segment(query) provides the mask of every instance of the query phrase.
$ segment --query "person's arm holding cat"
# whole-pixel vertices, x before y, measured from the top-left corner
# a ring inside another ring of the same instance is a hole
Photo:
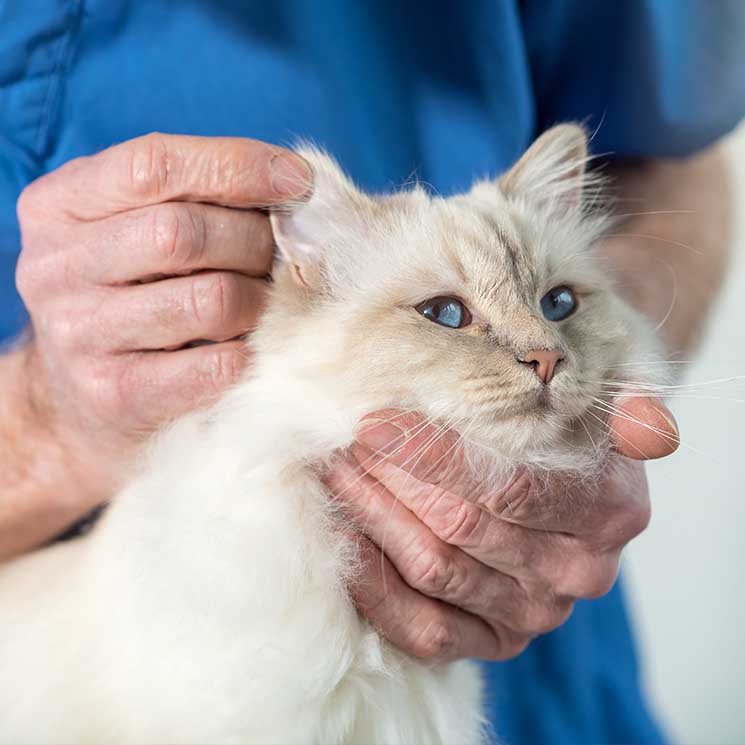
[[[348,463],[334,482],[368,534],[362,548],[370,554],[369,572],[355,589],[358,605],[389,638],[416,655],[434,658],[474,656],[506,659],[518,653],[537,635],[559,626],[567,618],[576,599],[597,597],[608,591],[616,579],[622,548],[646,527],[651,510],[643,466],[629,459],[658,458],[677,449],[677,430],[666,408],[654,399],[633,398],[622,404],[622,414],[610,418],[613,444],[627,459],[619,459],[593,494],[555,482],[550,489],[521,477],[498,494],[484,493],[457,463],[456,433],[438,437],[433,426],[421,428],[422,419],[412,415],[395,417],[396,425],[374,421],[390,419],[391,412],[374,412],[362,426],[355,452],[358,463],[367,465],[367,476],[360,478],[361,466]],[[720,146],[685,159],[618,164],[613,172],[620,213],[630,215],[604,247],[625,294],[636,307],[660,325],[659,333],[673,356],[690,354],[724,275],[728,256],[731,197],[726,162]],[[478,616],[484,622],[479,628],[465,614]],[[384,454],[384,464],[373,455]],[[386,547],[382,560],[379,545]]]

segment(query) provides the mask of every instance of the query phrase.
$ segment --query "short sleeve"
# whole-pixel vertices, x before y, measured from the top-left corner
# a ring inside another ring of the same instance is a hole
[[[558,0],[526,0],[521,4],[525,39],[535,94],[538,126],[541,130],[559,121],[580,120],[596,131],[593,150],[624,156],[683,156],[706,146],[734,128],[745,114],[745,2],[739,0]]]

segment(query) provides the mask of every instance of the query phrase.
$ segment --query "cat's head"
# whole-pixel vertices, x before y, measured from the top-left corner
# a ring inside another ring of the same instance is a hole
[[[297,363],[326,381],[351,407],[360,400],[367,405],[413,408],[456,427],[467,438],[517,461],[540,462],[563,445],[576,449],[588,430],[600,437],[593,404],[604,395],[604,382],[618,378],[623,362],[651,353],[654,342],[645,322],[617,297],[601,259],[593,252],[605,221],[587,203],[595,194],[593,176],[587,172],[587,137],[582,127],[562,124],[544,133],[509,172],[496,180],[478,182],[468,193],[443,200],[418,186],[393,195],[371,196],[358,191],[330,157],[308,147],[298,150],[314,168],[314,190],[309,201],[272,214],[272,224],[281,260],[276,272],[277,295],[269,333],[284,336],[296,351]]]

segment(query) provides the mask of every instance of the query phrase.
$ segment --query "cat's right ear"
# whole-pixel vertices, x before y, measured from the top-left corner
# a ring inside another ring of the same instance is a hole
[[[272,211],[270,217],[274,237],[281,259],[289,264],[294,282],[309,290],[319,290],[324,282],[325,268],[336,239],[349,232],[349,222],[358,218],[361,210],[370,200],[357,190],[338,165],[331,157],[313,148],[302,148],[298,152],[309,164],[313,173],[313,184],[310,198],[306,201],[283,205]]]
[[[321,276],[321,244],[314,240],[313,235],[303,230],[303,220],[298,218],[297,213],[300,209],[282,207],[277,211],[273,211],[270,215],[270,220],[276,245],[279,251],[280,256],[290,267],[294,281],[298,284],[309,289],[316,287],[320,284]]]
[[[555,211],[567,213],[575,211],[582,207],[584,194],[596,179],[588,170],[588,138],[586,130],[581,125],[568,123],[555,126],[544,132],[528,149],[513,167],[498,180],[499,187],[506,196],[522,198]]]

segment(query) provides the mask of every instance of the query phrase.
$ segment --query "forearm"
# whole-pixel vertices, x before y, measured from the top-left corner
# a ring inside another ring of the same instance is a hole
[[[611,171],[617,197],[616,211],[622,219],[604,249],[618,273],[619,287],[632,304],[660,325],[659,332],[672,356],[685,356],[696,343],[725,273],[729,251],[732,204],[730,178],[723,148],[718,145],[686,159],[652,160],[615,164]]]
[[[45,412],[40,411],[30,388],[34,380],[30,368],[29,346],[0,356],[0,561],[39,545],[75,521],[84,511],[79,498],[76,471]]]

